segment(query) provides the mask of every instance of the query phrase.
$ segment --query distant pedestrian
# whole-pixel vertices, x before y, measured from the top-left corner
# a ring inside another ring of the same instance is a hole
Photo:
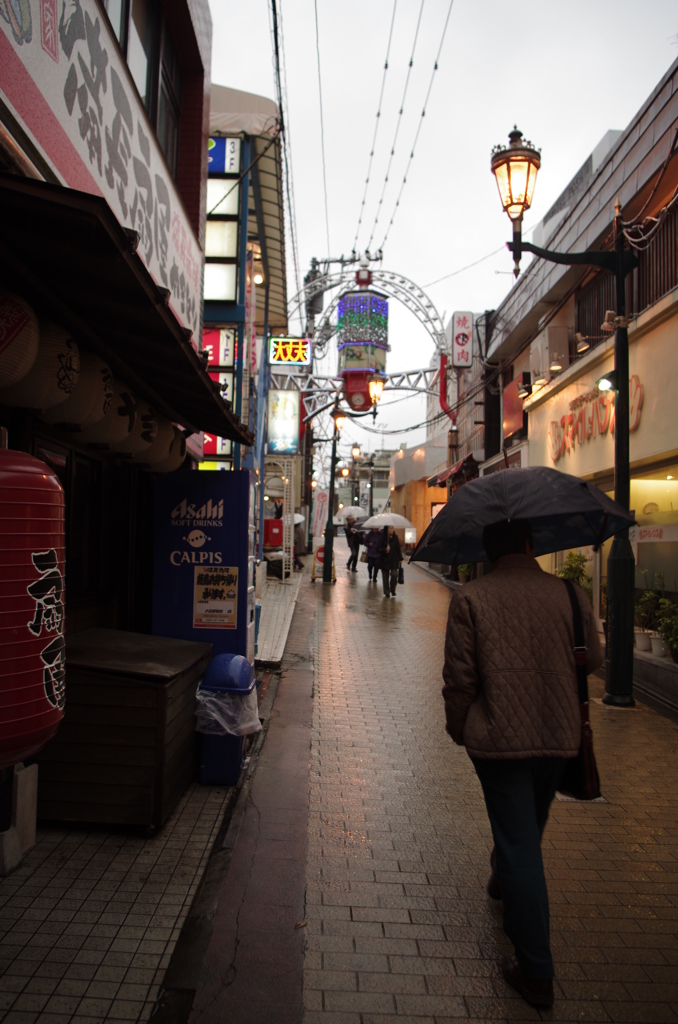
[[[381,570],[384,593],[384,597],[395,597],[399,570],[403,557],[399,539],[393,526],[384,527],[384,531],[381,537],[379,566]]]
[[[353,517],[347,517],[345,532],[349,548],[349,558],[347,562],[347,567],[350,571],[357,572],[357,565],[360,543],[360,538],[355,529],[356,519]]]
[[[304,569],[305,565],[301,560],[300,555],[306,554],[306,546],[305,527],[303,522],[294,525],[294,568],[300,571]]]
[[[382,535],[377,527],[373,527],[367,533],[363,534],[362,542],[365,546],[367,558],[368,574],[370,581],[377,583],[378,579],[380,552],[380,546]]]
[[[451,598],[445,644],[444,695],[447,729],[455,743],[465,746],[481,783],[494,840],[488,894],[494,899],[503,899],[505,933],[515,947],[515,954],[503,956],[502,974],[530,1005],[542,1008],[552,1007],[554,969],[550,946],[548,897],[541,852],[541,838],[566,759],[577,755],[582,737],[575,662],[573,614],[566,586],[560,579],[542,571],[535,558],[529,521],[512,520],[484,527],[483,544],[494,571],[465,584]],[[600,666],[602,657],[592,608],[584,592],[577,590],[586,640],[588,673]]]

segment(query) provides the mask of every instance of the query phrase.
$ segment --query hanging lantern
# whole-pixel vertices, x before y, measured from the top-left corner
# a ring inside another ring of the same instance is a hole
[[[114,445],[125,441],[131,433],[136,423],[138,409],[137,400],[127,385],[114,379],[112,385],[112,399],[107,412],[101,420],[83,430],[82,437],[90,446],[100,450],[108,450]]]
[[[80,369],[80,357],[78,347],[68,331],[52,323],[41,321],[39,331],[39,343],[37,356],[31,368],[19,383],[0,392],[0,402],[9,406],[37,409],[44,409],[63,405],[73,392],[78,382]]]
[[[64,713],[65,687],[64,596],[64,494],[56,475],[46,464],[26,453],[5,449],[0,451],[0,639],[0,768],[5,768],[34,756],[55,733]]]
[[[370,388],[370,380],[384,375],[388,349],[388,299],[380,293],[362,287],[359,292],[348,292],[341,296],[337,309],[338,371],[343,380],[343,393],[350,406],[356,411],[367,411],[374,406]]]
[[[36,315],[24,299],[0,288],[0,389],[9,388],[19,383],[30,370],[36,358],[39,344],[39,327]]]
[[[103,418],[110,407],[112,396],[112,388],[113,378],[109,367],[97,354],[82,351],[81,355],[79,380],[70,397],[61,405],[55,409],[43,409],[41,415],[44,420],[62,429],[79,433],[84,427],[92,425]]]
[[[148,450],[156,438],[158,429],[157,415],[146,401],[139,400],[136,421],[134,427],[128,436],[121,442],[111,445],[112,450],[124,456],[131,456]]]
[[[164,473],[172,472],[180,468],[184,461],[186,454],[186,440],[183,432],[174,426],[174,436],[168,457],[162,462],[156,463],[153,467],[153,472]]]
[[[174,427],[170,420],[161,414],[157,414],[157,435],[149,448],[133,456],[133,461],[137,462],[145,467],[154,468],[156,463],[164,462],[169,456],[174,437]]]

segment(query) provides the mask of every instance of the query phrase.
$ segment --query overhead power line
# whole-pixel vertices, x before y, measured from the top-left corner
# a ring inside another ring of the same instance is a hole
[[[296,280],[297,294],[301,291],[301,279],[299,266],[294,196],[289,131],[287,123],[287,113],[286,98],[287,94],[286,71],[284,60],[284,44],[282,20],[282,11],[279,18],[276,0],[270,0],[271,4],[273,42],[274,50],[274,77],[279,110],[280,132],[284,160],[285,184],[291,245]],[[281,52],[282,54],[282,72],[281,69]],[[285,83],[283,92],[283,79]]]
[[[353,252],[356,252],[357,243],[362,221],[370,178],[381,114],[381,106],[383,99],[386,77],[389,65],[388,63],[393,32],[397,4],[397,0],[394,0],[393,12],[392,16],[384,68],[373,137],[369,160],[367,173],[356,233],[353,245]]]
[[[397,212],[405,185],[407,181],[407,176],[411,163],[413,159],[417,143],[425,115],[433,84],[444,42],[454,0],[450,0],[449,6],[437,54],[424,104],[403,179],[393,212],[380,248],[382,250],[388,238],[389,233]]]
[[[327,247],[328,256],[331,252],[330,234],[329,227],[328,202],[324,134],[323,103],[322,95],[321,72],[318,18],[317,0],[314,0],[316,40],[317,63],[320,116],[321,138],[321,146],[323,177]]]
[[[425,0],[422,0],[417,23],[403,94],[398,115],[393,143],[391,149],[381,194],[377,208],[375,219],[367,246],[368,251],[376,230],[383,201],[389,178],[390,171],[397,141],[409,85],[410,79],[423,11]]]

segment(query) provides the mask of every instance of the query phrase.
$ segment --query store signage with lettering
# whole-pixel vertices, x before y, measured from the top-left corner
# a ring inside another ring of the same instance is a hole
[[[550,457],[554,463],[573,451],[577,444],[581,445],[607,434],[613,434],[615,429],[615,413],[614,392],[600,392],[597,387],[569,403],[569,411],[559,419],[551,422],[548,437]],[[629,431],[634,432],[640,424],[644,391],[637,375],[633,375],[629,382]]]
[[[139,233],[138,255],[157,284],[170,291],[169,304],[180,323],[196,332],[200,324],[202,253],[196,238],[117,43],[96,0],[86,0],[57,4],[55,0],[43,0],[39,3],[0,1],[0,96],[28,137],[35,139],[64,185],[106,199],[121,225]]]
[[[454,367],[470,368],[473,357],[472,353],[473,317],[472,312],[455,312],[453,316],[452,329],[452,363]]]
[[[269,345],[269,364],[275,366],[282,365],[300,365],[307,366],[311,364],[311,343],[310,339],[291,337],[271,337]]]

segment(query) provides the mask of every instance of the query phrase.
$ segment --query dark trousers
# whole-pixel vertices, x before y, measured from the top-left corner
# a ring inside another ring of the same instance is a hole
[[[357,568],[357,564],[360,546],[359,544],[350,547],[350,553],[349,558],[347,564],[347,568],[352,569]]]
[[[554,978],[549,933],[549,905],[541,851],[541,838],[548,816],[549,808],[566,762],[561,758],[532,758],[521,760],[502,760],[472,759],[482,787],[496,850],[496,874],[502,893],[504,913],[504,931],[515,947],[517,958],[526,977],[537,979]]]
[[[374,578],[375,582],[378,578],[378,568],[379,558],[377,557],[373,558],[368,556],[367,565],[368,563],[368,574],[370,579]]]
[[[390,593],[395,596],[398,577],[398,566],[394,567],[382,567],[381,571],[384,591],[384,594],[389,594],[389,583],[390,585]]]

